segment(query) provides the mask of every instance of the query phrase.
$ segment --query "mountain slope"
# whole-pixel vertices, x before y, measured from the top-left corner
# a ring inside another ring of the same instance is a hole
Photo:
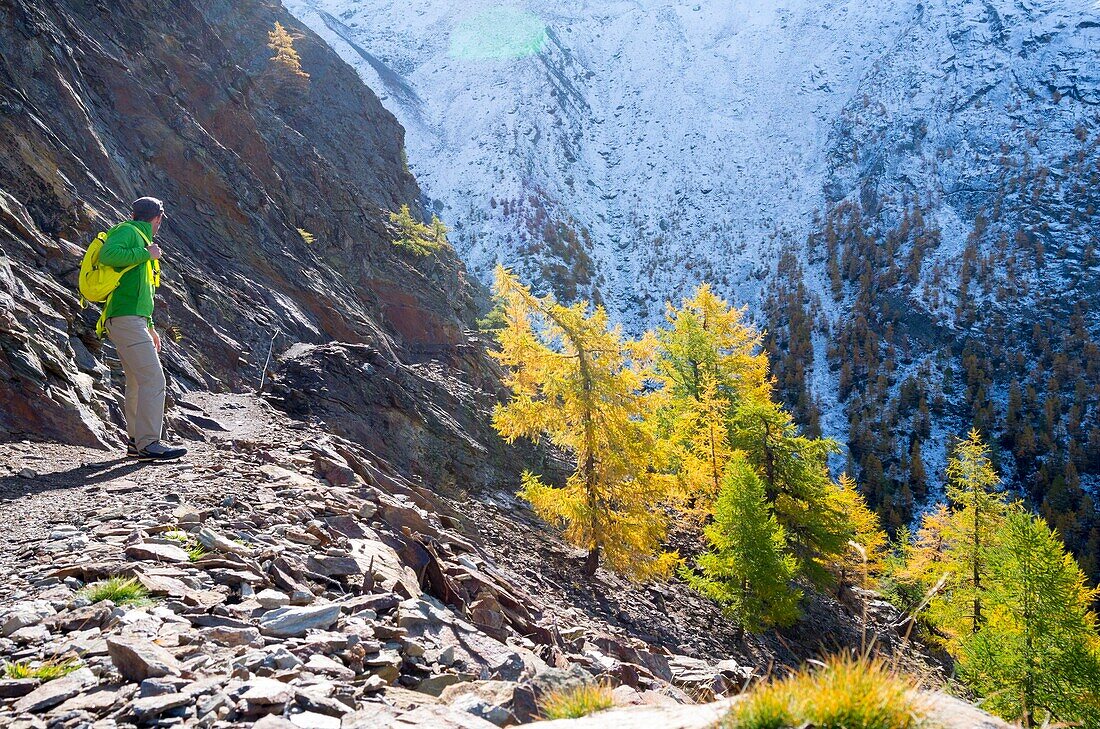
[[[82,249],[95,233],[126,217],[130,201],[145,193],[163,197],[170,214],[159,238],[167,255],[155,318],[164,336],[170,392],[175,396],[191,390],[254,388],[282,362],[291,368],[295,358],[279,358],[293,346],[344,343],[345,351],[295,350],[302,357],[340,357],[352,364],[343,381],[317,382],[313,393],[370,383],[371,397],[359,402],[357,414],[380,430],[401,429],[406,441],[385,440],[371,444],[405,462],[462,473],[478,462],[489,472],[502,459],[485,450],[502,447],[476,412],[491,404],[497,380],[481,347],[467,338],[465,327],[474,317],[473,291],[452,251],[417,260],[393,246],[387,213],[406,203],[418,212],[420,190],[403,163],[403,130],[349,67],[275,2],[239,3],[124,3],[116,7],[0,1],[0,108],[0,372],[0,437],[27,437],[118,446],[120,372],[110,344],[96,341],[92,326],[99,311],[79,307],[74,287]],[[290,28],[310,81],[301,88],[272,62],[267,35],[277,21]],[[457,417],[416,406],[445,396],[464,400]],[[199,433],[173,410],[174,426],[184,436]],[[370,368],[379,359],[402,377]],[[431,375],[432,368],[445,368],[449,379]],[[314,397],[318,414],[325,399]]]
[[[1094,577],[1100,577],[1100,524],[1094,502],[1100,470],[1100,301],[1096,230],[1100,9],[1093,3],[1058,0],[937,0],[933,2],[528,3],[523,11],[492,4],[293,0],[288,6],[370,81],[409,131],[409,159],[436,211],[455,228],[454,242],[473,272],[484,279],[495,262],[506,261],[537,287],[566,297],[593,296],[634,332],[659,320],[666,300],[677,300],[703,279],[751,310],[766,329],[781,390],[807,428],[848,442],[847,464],[892,528],[910,521],[939,491],[944,455],[954,436],[974,425],[996,443],[999,469],[1063,531]]]

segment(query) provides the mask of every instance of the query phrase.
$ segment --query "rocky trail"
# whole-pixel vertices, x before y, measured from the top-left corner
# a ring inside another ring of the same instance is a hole
[[[788,633],[737,640],[718,610],[688,594],[679,584],[634,586],[604,572],[584,579],[577,554],[506,494],[442,494],[408,481],[352,443],[284,415],[256,396],[191,394],[181,410],[206,430],[184,462],[141,465],[102,450],[20,441],[0,445],[0,518],[5,523],[0,568],[8,578],[0,603],[0,653],[6,662],[77,661],[81,667],[61,679],[0,679],[0,724],[27,727],[155,725],[349,727],[416,726],[486,727],[534,721],[542,692],[580,682],[607,681],[621,705],[638,705],[626,726],[707,726],[717,710],[704,702],[734,695],[753,677],[815,654],[830,641],[858,641],[859,620],[840,603],[811,605],[806,621]],[[135,578],[152,597],[145,605],[90,602],[86,586],[119,576]],[[871,629],[884,649],[897,646],[896,613],[873,601]],[[910,645],[902,652],[933,685],[942,685],[935,662]]]

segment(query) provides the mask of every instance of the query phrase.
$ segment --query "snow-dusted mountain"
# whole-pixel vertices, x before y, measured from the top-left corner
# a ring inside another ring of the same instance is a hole
[[[291,8],[354,64],[406,127],[410,166],[455,232],[452,239],[473,271],[484,279],[498,260],[517,266],[531,278],[571,294],[555,264],[574,269],[578,253],[545,241],[545,223],[570,225],[591,262],[591,275],[576,273],[582,294],[596,287],[609,306],[629,322],[642,323],[662,314],[664,302],[704,278],[721,281],[738,300],[756,301],[762,277],[774,266],[776,229],[804,238],[828,175],[831,132],[843,108],[909,20],[903,4],[858,2],[792,3],[782,8],[771,0],[733,3],[606,2],[534,2],[522,7],[432,0],[401,3],[324,0],[291,3]],[[527,33],[535,39],[511,54],[508,43]]]
[[[1100,552],[1100,523],[1092,496],[1100,470],[1100,237],[1096,209],[1100,202],[1100,4],[1091,0],[777,0],[484,3],[454,0],[287,0],[287,5],[353,65],[404,125],[410,165],[472,271],[483,279],[502,260],[544,291],[600,298],[629,329],[642,329],[702,279],[712,282],[735,303],[746,303],[773,333],[777,372],[788,400],[810,393],[797,408],[805,421],[849,443],[851,465],[891,524],[903,522],[936,485],[949,435],[974,424],[992,438],[1000,468],[1084,551]]]

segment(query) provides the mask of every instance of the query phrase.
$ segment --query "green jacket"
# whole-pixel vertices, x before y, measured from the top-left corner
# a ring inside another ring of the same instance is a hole
[[[145,239],[136,231],[135,227],[141,230],[151,242],[153,236],[150,222],[130,220],[110,228],[99,256],[100,263],[119,270],[131,265],[143,263],[150,260]],[[105,313],[105,318],[134,315],[145,317],[152,327],[154,288],[149,277],[149,266],[137,265],[122,276]]]

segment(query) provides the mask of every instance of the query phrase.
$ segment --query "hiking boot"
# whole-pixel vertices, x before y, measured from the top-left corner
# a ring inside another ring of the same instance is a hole
[[[133,439],[132,438],[127,440],[127,447],[126,458],[138,458],[140,454]]]
[[[164,445],[160,441],[156,441],[142,449],[138,453],[139,460],[147,462],[175,460],[181,458],[187,454],[187,449],[182,447],[173,447]]]

